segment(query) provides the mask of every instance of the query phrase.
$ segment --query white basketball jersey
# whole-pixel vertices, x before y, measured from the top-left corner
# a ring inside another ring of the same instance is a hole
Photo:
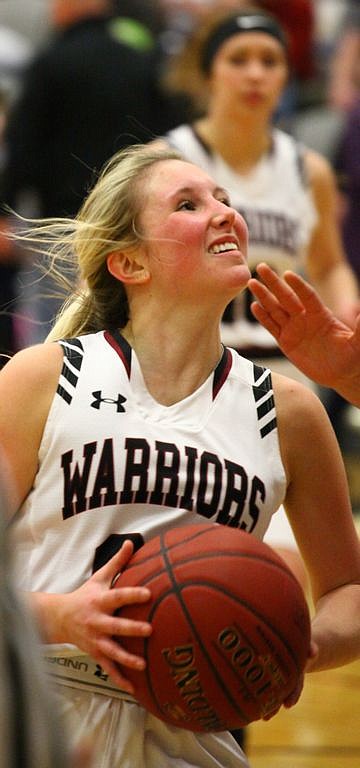
[[[281,275],[286,269],[298,271],[304,267],[304,256],[317,220],[317,213],[310,187],[307,182],[302,156],[303,148],[293,137],[278,129],[273,129],[271,151],[263,156],[256,166],[248,174],[239,174],[228,165],[219,154],[208,149],[190,125],[182,125],[166,133],[165,138],[171,147],[177,150],[187,159],[201,167],[222,187],[229,193],[232,206],[241,213],[247,223],[249,231],[249,267],[253,272],[260,261],[265,261]],[[224,342],[243,349],[249,348],[249,355],[254,357],[262,354],[262,350],[275,347],[274,339],[264,328],[257,323],[249,311],[247,294],[243,293],[237,302],[235,320],[240,318],[243,324],[239,325],[239,339],[223,336]]]
[[[65,592],[75,589],[116,552],[125,538],[133,538],[136,547],[164,530],[177,526],[211,521],[242,529],[262,539],[271,517],[284,499],[286,480],[279,450],[276,415],[270,372],[251,363],[232,350],[225,348],[220,362],[200,388],[180,402],[166,407],[155,401],[147,390],[136,355],[124,338],[117,332],[99,332],[63,342],[64,362],[57,390],[48,417],[40,449],[38,472],[32,489],[21,509],[16,523],[18,587],[32,591]]]

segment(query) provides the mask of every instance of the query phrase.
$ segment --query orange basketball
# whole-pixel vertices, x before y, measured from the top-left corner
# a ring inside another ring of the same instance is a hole
[[[267,545],[245,532],[215,524],[203,524],[172,529],[151,540],[135,553],[121,577],[118,586],[146,585],[153,595],[149,603],[127,606],[124,612],[127,617],[151,622],[154,630],[149,638],[121,638],[121,644],[133,653],[143,656],[147,663],[145,671],[124,670],[124,674],[133,682],[139,702],[153,714],[169,723],[194,731],[215,731],[236,729],[261,718],[277,709],[294,688],[305,667],[310,643],[310,617],[305,597],[298,582],[281,558]]]

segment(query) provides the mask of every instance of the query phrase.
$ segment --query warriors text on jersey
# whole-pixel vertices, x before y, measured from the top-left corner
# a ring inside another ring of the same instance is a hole
[[[222,187],[229,193],[232,206],[241,213],[247,223],[249,231],[249,268],[254,271],[259,262],[265,261],[281,275],[287,268],[298,272],[304,266],[303,261],[317,218],[316,208],[306,176],[303,159],[303,148],[293,137],[278,129],[273,129],[271,149],[249,173],[241,174],[232,169],[218,154],[205,145],[191,125],[182,125],[166,133],[164,138],[171,147],[179,151],[187,159],[201,167]],[[274,338],[254,319],[248,309],[249,294],[245,293],[237,300],[233,320],[242,319],[236,326],[238,337],[223,323],[223,342],[247,351],[249,357],[263,356],[266,349],[275,350]]]
[[[33,488],[20,510],[16,525],[18,586],[24,590],[63,593],[76,589],[115,553],[127,537],[138,546],[167,528],[210,521],[246,530],[262,538],[272,516],[284,498],[286,480],[279,449],[275,408],[270,371],[256,366],[233,350],[224,348],[221,360],[208,378],[193,394],[170,406],[161,405],[148,393],[135,352],[119,333],[99,332],[63,342],[64,361],[57,389],[48,417],[39,453],[39,467]],[[76,678],[76,672],[89,674],[91,661],[68,662],[61,653],[61,672]]]

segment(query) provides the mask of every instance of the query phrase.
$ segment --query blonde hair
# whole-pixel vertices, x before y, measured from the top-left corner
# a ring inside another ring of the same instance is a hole
[[[93,188],[74,219],[57,218],[37,221],[35,227],[17,235],[17,239],[30,244],[32,249],[47,256],[50,262],[48,272],[59,283],[66,286],[68,295],[47,340],[51,341],[106,329],[122,328],[128,320],[129,307],[124,285],[111,275],[107,267],[107,256],[114,250],[127,250],[136,247],[143,238],[137,226],[137,221],[142,205],[142,185],[153,165],[164,160],[183,159],[179,153],[169,149],[157,149],[148,144],[129,147],[120,151],[106,164]]]

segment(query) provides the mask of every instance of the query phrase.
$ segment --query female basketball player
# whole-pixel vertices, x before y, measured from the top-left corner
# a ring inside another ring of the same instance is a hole
[[[273,125],[274,116],[288,79],[289,72],[286,36],[277,20],[255,6],[253,10],[209,14],[208,22],[198,27],[174,65],[168,80],[171,87],[181,89],[192,95],[200,115],[192,124],[181,125],[165,134],[164,141],[201,167],[229,192],[233,206],[245,217],[249,230],[249,266],[252,271],[260,261],[265,261],[280,274],[286,269],[304,270],[328,306],[340,317],[353,324],[358,308],[358,287],[354,275],[346,262],[336,221],[334,176],[327,160],[316,152],[302,146],[291,136]],[[241,351],[246,356],[261,363],[265,358],[272,370],[300,377],[284,358],[280,361],[281,353],[272,336],[251,316],[249,294],[241,294],[237,301],[227,308],[222,325],[222,340]]]
[[[76,741],[85,733],[92,735],[97,751],[95,768],[194,766],[234,768],[248,764],[242,750],[229,733],[196,734],[166,725],[137,705],[125,668],[143,668],[145,661],[124,651],[121,636],[148,636],[150,624],[126,620],[126,605],[150,599],[146,588],[122,588],[118,576],[136,546],[171,527],[211,521],[239,527],[262,539],[274,511],[284,502],[311,576],[316,611],[308,668],[322,669],[348,663],[360,653],[360,548],[353,522],[342,459],[328,419],[316,395],[299,383],[260,368],[220,343],[220,321],[226,304],[248,285],[247,228],[243,217],[230,206],[227,193],[202,170],[171,152],[148,146],[127,149],[109,163],[74,220],[57,220],[42,224],[29,236],[44,239],[47,251],[51,242],[55,265],[77,259],[82,291],[72,294],[47,343],[17,353],[0,374],[0,427],[3,445],[14,476],[16,513],[14,525],[18,586],[26,591],[42,632],[48,664],[58,684],[59,700]],[[303,680],[286,704],[294,704]],[[121,617],[113,614],[121,606]]]

